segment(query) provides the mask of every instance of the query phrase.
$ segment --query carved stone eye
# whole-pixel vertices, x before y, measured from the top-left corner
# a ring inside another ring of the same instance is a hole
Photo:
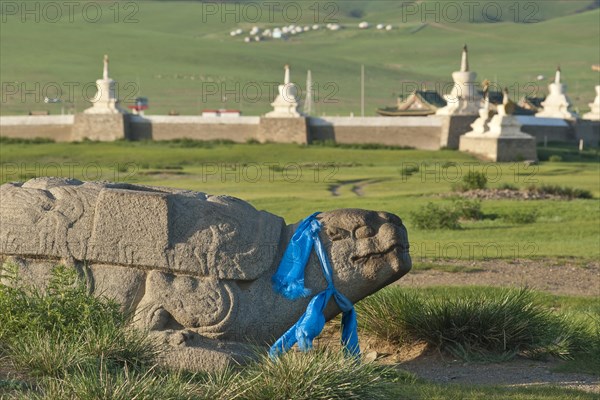
[[[347,239],[351,237],[351,233],[348,231],[342,228],[336,227],[327,227],[326,232],[332,241]]]
[[[361,239],[370,237],[374,236],[376,232],[375,231],[372,227],[368,226],[364,226],[357,228],[355,231],[355,236],[357,239]]]

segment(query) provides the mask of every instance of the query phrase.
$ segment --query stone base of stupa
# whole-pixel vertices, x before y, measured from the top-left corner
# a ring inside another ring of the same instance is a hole
[[[460,139],[459,150],[475,154],[482,158],[496,162],[504,162],[530,160],[537,160],[536,138],[521,131],[521,125],[515,116],[511,115],[501,115],[497,114],[488,122],[488,129],[486,132],[472,131],[464,135]],[[484,119],[482,116],[479,121]]]
[[[442,126],[440,140],[440,147],[450,149],[459,149],[459,138],[467,131],[469,131],[471,126],[478,117],[474,115],[449,115],[445,116],[439,115],[441,116],[433,116],[427,118],[438,118],[442,120]]]
[[[576,121],[573,125],[575,130],[575,139],[578,144],[583,139],[584,148],[592,147],[597,149],[600,145],[600,121],[598,120],[581,119]]]
[[[301,116],[288,118],[282,117],[268,118],[270,117],[263,117],[260,119],[259,130],[257,138],[260,143],[271,142],[307,144],[309,141],[309,131],[307,122],[307,118]]]
[[[123,109],[119,107],[119,102],[115,101],[110,102],[100,103],[93,103],[93,106],[83,111],[84,114],[109,114],[107,115],[116,114],[123,114],[128,113]]]
[[[71,135],[71,140],[74,141],[90,140],[95,141],[112,141],[127,138],[129,129],[129,115],[118,113],[109,114],[103,113],[81,113],[75,115]]]
[[[459,151],[468,152],[486,160],[497,162],[505,162],[531,160],[537,160],[537,156],[536,143],[534,137],[491,137],[484,134],[470,135],[466,134],[460,138]]]

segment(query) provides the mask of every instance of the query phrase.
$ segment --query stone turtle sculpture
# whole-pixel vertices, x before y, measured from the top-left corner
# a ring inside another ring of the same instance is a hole
[[[43,287],[54,265],[62,264],[74,267],[93,293],[115,299],[126,309],[135,312],[134,323],[168,345],[164,361],[168,365],[190,369],[208,369],[222,366],[233,360],[239,361],[250,352],[250,344],[271,344],[302,315],[310,298],[289,301],[271,289],[271,278],[297,225],[286,225],[282,218],[264,211],[259,211],[244,201],[228,196],[216,196],[185,190],[118,183],[88,182],[58,178],[36,178],[23,183],[8,183],[0,186],[0,261],[16,263],[25,281]],[[321,213],[318,218],[322,224],[321,237],[333,266],[335,286],[354,303],[402,277],[411,269],[407,232],[400,219],[393,214],[355,209],[342,209]],[[315,293],[327,287],[317,259],[313,253],[305,270],[306,287]],[[328,321],[340,311],[331,301],[325,312]]]

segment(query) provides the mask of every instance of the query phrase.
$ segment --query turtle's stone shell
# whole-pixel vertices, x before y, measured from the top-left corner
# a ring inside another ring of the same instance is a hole
[[[197,192],[137,185],[79,181],[60,178],[36,178],[23,183],[8,183],[0,186],[0,254],[50,259],[63,259],[124,266],[196,276],[208,276],[220,279],[241,280],[254,280],[270,269],[284,243],[280,243],[285,226],[282,218],[256,209],[244,201],[228,196],[213,196]]]

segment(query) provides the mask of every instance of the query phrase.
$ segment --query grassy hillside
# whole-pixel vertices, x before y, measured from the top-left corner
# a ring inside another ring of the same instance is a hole
[[[56,13],[39,2],[39,21],[35,22],[36,15],[3,15],[1,35],[2,114],[23,114],[31,110],[49,110],[52,114],[61,113],[61,104],[43,104],[44,96],[69,99],[70,87],[74,97],[74,106],[79,111],[89,106],[85,98],[94,95],[94,80],[100,78],[102,54],[109,53],[111,60],[110,76],[119,82],[120,97],[130,102],[138,95],[150,97],[151,114],[161,114],[173,109],[183,114],[198,114],[201,109],[224,106],[242,109],[247,116],[269,112],[273,89],[282,79],[282,65],[292,64],[292,78],[304,90],[307,69],[311,69],[317,92],[316,114],[341,115],[360,112],[360,65],[366,68],[366,113],[372,116],[377,107],[394,103],[396,97],[411,90],[415,85],[442,89],[459,65],[461,46],[466,42],[471,48],[471,65],[481,80],[488,79],[511,88],[514,97],[533,94],[544,95],[556,65],[560,64],[573,101],[580,111],[586,111],[594,96],[593,86],[598,83],[598,73],[591,70],[591,64],[599,64],[600,10],[578,12],[592,5],[592,1],[482,2],[471,18],[466,7],[458,20],[444,2],[417,2],[409,9],[394,1],[284,2],[269,15],[268,5],[261,8],[262,22],[254,22],[255,11],[244,3],[217,6],[215,10],[200,2],[120,2],[117,14],[114,3],[96,3],[83,14],[83,6],[74,9],[71,23],[68,9],[62,8],[62,19],[52,22]],[[296,3],[302,6],[302,18],[297,22],[306,25],[337,21],[347,28],[337,32],[321,30],[295,36],[286,41],[244,43],[241,37],[230,37],[228,32],[237,27],[247,30],[255,25],[265,28],[279,26],[294,20]],[[358,30],[357,23],[362,20],[395,25],[392,31]],[[494,7],[485,8],[487,3],[502,4],[502,22],[492,22],[491,17],[498,14]],[[102,4],[101,16],[96,19],[95,4]],[[545,75],[547,80],[537,83],[536,76]],[[421,15],[423,10],[433,10],[433,14]]]

